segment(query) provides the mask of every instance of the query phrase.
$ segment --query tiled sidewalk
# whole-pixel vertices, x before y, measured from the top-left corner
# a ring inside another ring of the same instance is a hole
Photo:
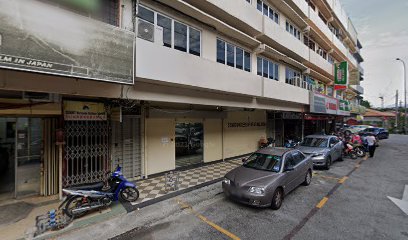
[[[179,174],[179,189],[176,191],[166,191],[165,184],[165,176],[161,176],[157,177],[139,181],[136,183],[140,194],[140,198],[135,202],[133,202],[130,204],[135,205],[164,196],[168,194],[180,191],[208,182],[210,182],[223,177],[226,173],[242,164],[242,159],[235,159],[228,161],[212,164],[205,166],[187,170],[178,172]]]

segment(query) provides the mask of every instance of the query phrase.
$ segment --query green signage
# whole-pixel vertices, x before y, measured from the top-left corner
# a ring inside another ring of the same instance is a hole
[[[335,85],[347,85],[348,83],[348,63],[346,62],[340,62],[342,63],[337,63],[335,66]]]
[[[350,111],[351,109],[349,101],[343,100],[339,100],[339,110],[344,111]]]

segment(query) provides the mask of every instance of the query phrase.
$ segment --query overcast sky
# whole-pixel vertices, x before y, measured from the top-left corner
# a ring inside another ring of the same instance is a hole
[[[381,106],[380,95],[384,96],[385,107],[395,103],[395,91],[398,89],[400,93],[400,100],[403,100],[403,70],[402,63],[394,60],[398,57],[405,60],[408,69],[408,0],[341,0],[341,1],[358,32],[360,41],[363,44],[362,55],[365,61],[362,65],[365,70],[365,79],[361,84],[365,89],[364,97],[376,106]]]

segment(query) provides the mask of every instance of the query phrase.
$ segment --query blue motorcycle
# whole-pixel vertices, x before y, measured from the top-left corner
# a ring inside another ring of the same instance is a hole
[[[62,204],[58,207],[63,209],[64,213],[69,217],[74,218],[80,217],[93,210],[96,210],[107,207],[120,198],[125,201],[130,202],[136,201],[139,197],[139,192],[136,185],[126,180],[121,171],[121,167],[118,165],[115,171],[103,182],[91,185],[68,189],[62,189],[66,196],[66,197]]]

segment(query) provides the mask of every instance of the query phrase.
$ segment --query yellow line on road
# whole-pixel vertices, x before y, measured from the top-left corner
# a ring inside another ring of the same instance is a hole
[[[355,168],[359,168],[361,165],[360,164],[356,164],[355,167]]]
[[[221,233],[234,240],[240,240],[240,238],[235,235],[207,219],[207,218],[195,211],[191,206],[186,203],[185,203],[180,199],[176,198],[177,202],[181,207],[183,209],[187,209],[193,214],[201,220]]]
[[[318,177],[330,179],[337,180],[342,180],[340,178],[327,176],[322,175],[318,175]]]
[[[325,197],[315,206],[320,209],[321,208],[323,207],[328,200],[330,198],[327,197]]]
[[[338,183],[342,183],[341,184],[345,182],[348,178],[349,177],[345,176],[339,180]]]

